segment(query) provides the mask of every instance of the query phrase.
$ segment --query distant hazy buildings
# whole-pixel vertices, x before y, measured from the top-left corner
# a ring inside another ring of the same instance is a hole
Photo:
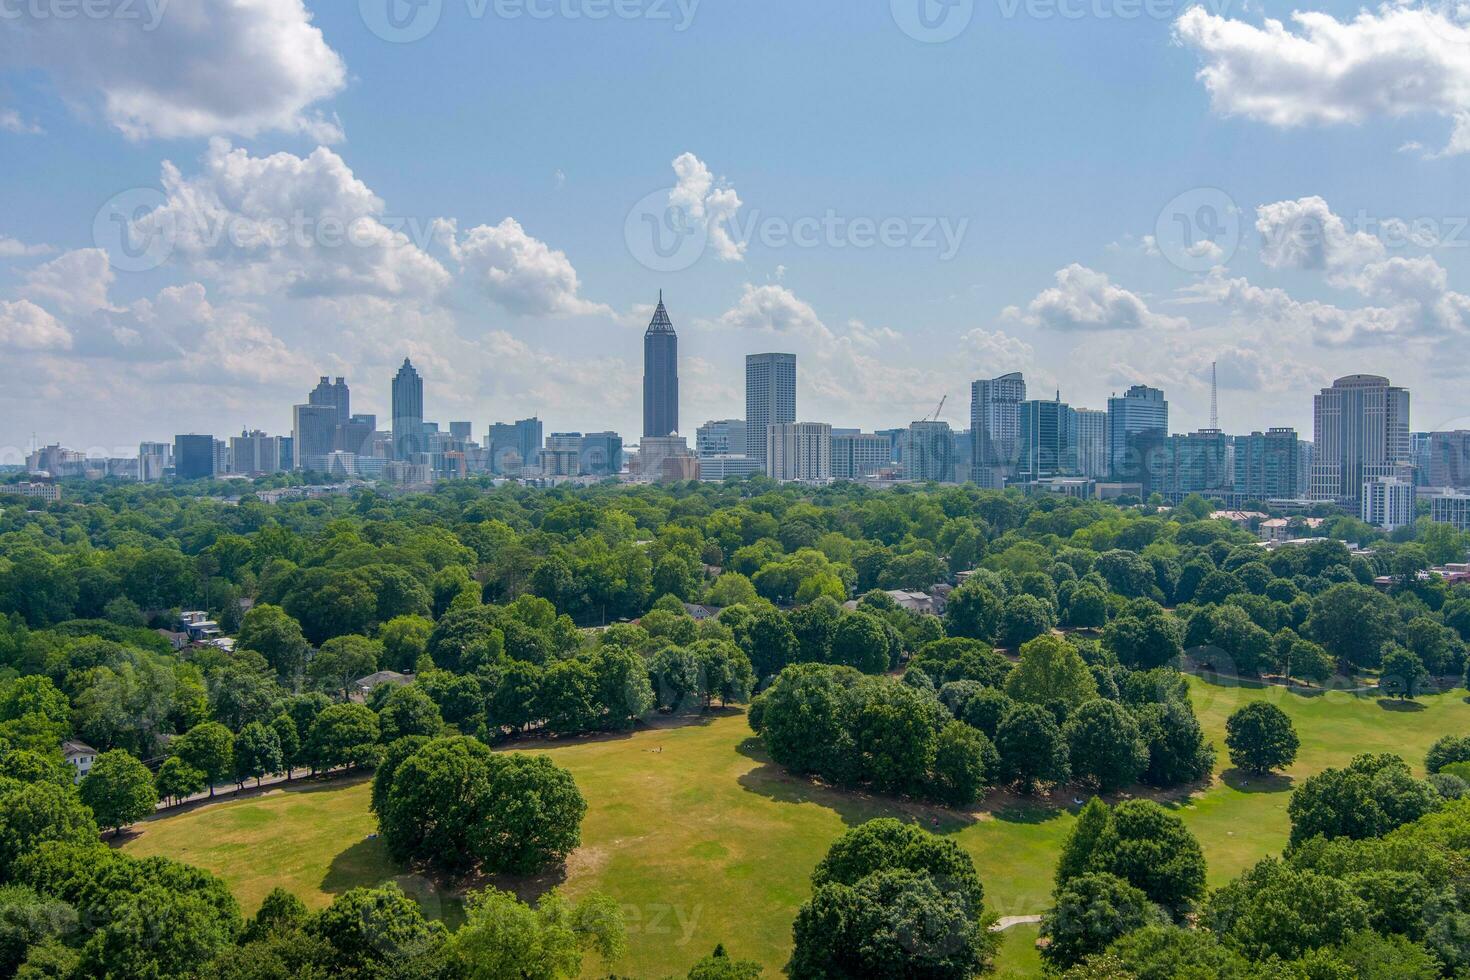
[[[709,421],[696,429],[696,451],[699,456],[704,457],[720,455],[744,456],[747,450],[747,432],[745,419],[727,419]]]
[[[1073,417],[1077,472],[1083,477],[1095,480],[1104,480],[1109,477],[1107,412],[1103,410],[1083,408],[1075,408]]]
[[[1431,521],[1451,524],[1461,531],[1470,530],[1470,494],[1457,493],[1429,497]]]
[[[1302,444],[1295,430],[1289,427],[1274,427],[1265,432],[1255,431],[1248,435],[1237,436],[1234,441],[1234,492],[1246,500],[1259,501],[1299,498],[1303,489],[1298,477],[1302,470]]]
[[[714,454],[699,457],[700,471],[700,479],[705,482],[720,482],[728,478],[744,479],[760,473],[760,463],[756,460],[744,455]]]
[[[894,461],[893,443],[888,435],[872,433],[846,432],[839,434],[834,432],[831,438],[832,474],[834,479],[858,480],[871,477],[892,466]]]
[[[1470,487],[1470,430],[1456,430],[1427,433],[1423,466],[1426,485],[1436,487],[1461,488]]]
[[[1164,443],[1168,433],[1169,406],[1161,389],[1135,384],[1120,397],[1111,397],[1108,401],[1109,468],[1111,478],[1115,481],[1140,484],[1145,496],[1160,488]]]
[[[138,464],[138,479],[145,482],[152,482],[162,480],[167,469],[172,466],[172,444],[163,442],[142,442],[139,447]]]
[[[518,475],[523,467],[537,468],[543,439],[543,424],[540,419],[534,417],[511,423],[495,423],[490,426],[486,438],[486,447],[488,451],[492,472],[498,475]]]
[[[394,459],[413,462],[415,457],[424,451],[424,399],[422,379],[406,357],[392,383],[392,426]]]
[[[1192,433],[1171,435],[1166,441],[1163,458],[1162,485],[1156,489],[1172,499],[1179,499],[1190,494],[1213,496],[1234,492],[1234,482],[1231,470],[1231,438],[1218,429],[1202,429]]]
[[[1010,479],[1015,479],[1019,452],[1020,406],[1026,400],[1026,386],[1021,373],[1010,373],[994,379],[973,381],[971,388],[971,429],[972,449],[971,480],[982,487],[1002,489]]]
[[[747,455],[755,458],[768,473],[769,426],[794,424],[796,417],[796,355],[787,353],[762,353],[749,355],[746,359],[746,393]]]
[[[766,461],[766,474],[774,479],[785,482],[825,483],[832,479],[832,435],[830,423],[774,423],[767,428]]]
[[[280,472],[282,468],[280,438],[271,436],[259,430],[245,430],[240,436],[231,438],[230,443],[231,472],[239,474],[262,475]]]
[[[584,475],[605,477],[618,475],[623,466],[623,438],[616,432],[606,431],[584,435],[581,442],[581,469]]]
[[[664,460],[671,458],[682,458],[695,456],[688,446],[687,438],[681,436],[651,436],[640,439],[638,458],[639,474],[646,480],[657,481],[664,478]]]
[[[338,449],[338,411],[334,404],[306,404],[293,406],[292,444],[295,456],[294,469],[308,469],[306,459],[324,457]]]
[[[1315,452],[1309,495],[1313,499],[1356,506],[1362,499],[1366,482],[1383,477],[1397,478],[1411,467],[1411,449],[1409,435],[1409,391],[1391,385],[1387,378],[1371,375],[1353,375],[1339,379],[1329,388],[1324,389],[1314,398],[1314,436]]]
[[[643,386],[644,423],[642,436],[667,436],[679,431],[678,340],[660,293],[659,302],[644,337],[644,352],[645,360]]]
[[[175,477],[180,480],[206,479],[215,476],[215,440],[212,435],[187,434],[175,436],[173,452]]]
[[[333,383],[327,376],[321,376],[318,385],[308,396],[308,403],[315,406],[331,406],[335,411],[335,424],[342,425],[350,419],[350,390],[343,377],[337,377]]]
[[[911,423],[903,438],[902,456],[904,473],[909,480],[925,482],[953,482],[955,469],[952,432],[948,422],[924,420]]]

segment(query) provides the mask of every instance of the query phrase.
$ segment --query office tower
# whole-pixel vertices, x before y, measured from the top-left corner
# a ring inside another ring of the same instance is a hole
[[[325,457],[338,449],[337,407],[333,404],[308,404],[293,406],[292,444],[294,453],[293,468],[298,470],[306,469],[305,460]]]
[[[746,454],[747,446],[746,421],[741,419],[707,421],[696,429],[696,453],[702,457],[721,455],[741,456]]]
[[[663,480],[665,473],[665,459],[677,459],[693,456],[686,437],[676,435],[643,437],[640,441],[637,461],[640,478],[646,480]],[[683,472],[683,468],[676,468],[676,472]]]
[[[1416,486],[1430,486],[1431,449],[1432,433],[1426,432],[1411,432],[1410,437],[1410,456],[1413,467],[1413,476]]]
[[[1450,524],[1460,531],[1470,530],[1470,494],[1457,493],[1437,495],[1430,497],[1430,521]]]
[[[744,479],[760,473],[758,462],[744,455],[711,455],[698,458],[700,473],[699,479],[704,482],[721,482],[729,478]]]
[[[144,442],[140,444],[138,460],[138,480],[146,482],[162,481],[166,469],[172,464],[172,444],[163,442]]]
[[[246,430],[238,437],[233,437],[230,441],[230,452],[233,472],[245,474],[268,474],[281,472],[281,454],[279,437],[268,436],[261,430]]]
[[[581,445],[582,462],[581,467],[583,473],[595,476],[615,476],[621,471],[623,463],[623,445],[621,436],[615,432],[608,431],[597,433],[589,433],[583,437]]]
[[[661,290],[659,301],[652,319],[646,331],[644,344],[645,366],[643,383],[644,405],[644,422],[643,435],[661,437],[676,433],[679,428],[678,346],[676,333],[664,305]]]
[[[1292,427],[1274,427],[1263,433],[1258,431],[1235,438],[1234,467],[1234,492],[1247,500],[1262,502],[1277,499],[1296,499],[1302,491],[1299,476],[1301,469],[1302,443]]]
[[[767,427],[766,474],[776,480],[821,483],[830,481],[832,477],[831,455],[832,449],[831,425],[824,423],[773,423]]]
[[[845,479],[856,480],[873,476],[893,464],[893,443],[889,436],[875,433],[847,432],[839,434],[834,432],[832,436],[832,475],[834,479]]]
[[[1411,479],[1381,476],[1375,476],[1365,481],[1361,491],[1360,516],[1365,523],[1390,531],[1413,524],[1415,519],[1416,491]]]
[[[350,419],[350,392],[344,378],[338,377],[333,381],[326,376],[320,376],[318,385],[309,393],[308,404],[319,406],[333,406],[336,411],[336,424],[344,424]]]
[[[425,451],[423,432],[423,381],[406,357],[392,383],[392,423],[394,458],[398,460],[412,462],[415,456]]]
[[[215,474],[227,473],[231,472],[229,448],[228,443],[224,440],[214,438],[212,447],[214,460],[214,470]]]
[[[1231,439],[1218,429],[1203,429],[1192,433],[1169,436],[1165,443],[1163,482],[1159,490],[1173,499],[1179,499],[1192,493],[1207,495],[1233,492],[1234,485],[1230,472]]]
[[[356,414],[351,416],[347,422],[339,427],[336,442],[336,449],[360,456],[370,457],[374,455],[374,444],[377,431],[377,423],[375,414]]]
[[[796,416],[796,355],[787,353],[760,353],[746,356],[746,451],[749,456],[758,459],[767,473],[768,426],[794,424]]]
[[[472,441],[472,423],[468,421],[452,421],[449,423],[450,429],[450,435],[455,442],[462,445]]]
[[[970,479],[979,486],[1001,490],[1016,475],[1019,431],[1019,407],[1026,399],[1026,385],[1021,373],[1010,373],[994,379],[972,381],[971,414],[972,461]]]
[[[1111,397],[1108,401],[1109,472],[1113,480],[1140,484],[1145,497],[1160,487],[1163,465],[1164,441],[1168,433],[1168,404],[1161,390],[1136,384],[1121,397]]]
[[[1096,480],[1105,480],[1109,477],[1107,426],[1107,411],[1077,407],[1074,412],[1077,471],[1081,476]]]
[[[540,455],[540,463],[543,475],[549,477],[572,477],[581,475],[583,471],[581,467],[581,453],[583,437],[579,431],[570,433],[553,433],[546,437],[545,445]]]
[[[970,480],[973,469],[973,435],[970,429],[952,431],[951,441],[954,465],[952,482],[965,482]]]
[[[1470,429],[1427,433],[1424,474],[1426,485],[1436,487],[1461,488],[1470,487]]]
[[[1354,374],[1340,379],[1314,397],[1314,458],[1309,495],[1314,500],[1336,501],[1354,507],[1361,502],[1365,482],[1380,477],[1396,477],[1411,465],[1409,431],[1409,391],[1391,385],[1386,377]]]
[[[917,421],[912,423],[906,431],[902,456],[905,476],[910,480],[925,482],[952,482],[954,478],[954,461],[952,433],[949,424],[943,421]]]
[[[1071,407],[1055,400],[1028,400],[1020,404],[1018,416],[1018,479],[1023,483],[1056,477],[1077,475],[1076,450],[1074,440],[1075,414]]]
[[[545,438],[545,450],[568,451],[580,452],[583,436],[581,432],[566,432],[558,433],[554,432]]]
[[[175,436],[173,451],[175,477],[180,480],[189,480],[211,478],[215,475],[215,466],[214,439],[212,435],[187,434]]]
[[[493,423],[486,434],[486,449],[490,455],[492,473],[516,476],[523,467],[534,467],[538,466],[543,438],[543,424],[535,417],[511,423]]]

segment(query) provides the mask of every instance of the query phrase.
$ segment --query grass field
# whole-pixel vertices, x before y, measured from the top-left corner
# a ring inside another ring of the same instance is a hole
[[[999,796],[971,815],[830,790],[792,777],[765,760],[742,717],[732,713],[622,737],[536,744],[573,773],[589,803],[581,848],[569,860],[564,879],[521,883],[525,897],[558,883],[571,896],[598,889],[623,904],[629,917],[629,953],[612,967],[621,973],[649,977],[679,973],[721,941],[736,955],[762,961],[775,975],[789,953],[791,919],[808,893],[807,875],[834,838],[847,828],[879,815],[897,815],[952,836],[975,858],[991,907],[1004,916],[1038,913],[1046,906],[1057,849],[1074,821],[1070,793],[1056,805]],[[1189,679],[1200,720],[1220,751],[1217,780],[1205,791],[1170,800],[1200,839],[1209,863],[1210,884],[1219,885],[1286,843],[1289,790],[1302,778],[1364,752],[1397,752],[1418,768],[1431,741],[1446,732],[1470,732],[1470,709],[1459,692],[1425,699],[1416,710],[1340,693],[1307,697],[1272,688],[1215,684]],[[248,913],[278,883],[317,907],[351,886],[396,880],[452,924],[459,916],[454,897],[392,865],[373,833],[366,782],[357,781],[222,803],[146,822],[124,847],[136,855],[165,854],[211,869],[229,881]],[[1299,762],[1284,776],[1262,781],[1231,772],[1223,747],[1225,718],[1244,702],[1270,698],[1293,717],[1303,744]],[[1002,972],[1014,977],[1036,974],[1035,925],[1009,930],[1002,953]]]

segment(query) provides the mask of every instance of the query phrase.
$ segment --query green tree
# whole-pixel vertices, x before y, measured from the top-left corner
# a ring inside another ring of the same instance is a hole
[[[418,904],[393,883],[379,888],[354,888],[339,895],[330,906],[309,916],[302,927],[308,938],[321,940],[325,959],[320,965],[324,976],[385,977],[432,975],[438,971],[448,937],[441,923],[426,921]]]
[[[443,728],[443,720],[438,706],[419,685],[394,686],[387,694],[378,710],[381,740],[386,744],[408,735],[437,736]]]
[[[0,880],[12,880],[12,870],[16,860],[49,841],[80,844],[97,842],[98,829],[91,811],[82,803],[73,789],[49,783],[14,784],[6,786],[0,781]]]
[[[208,785],[210,796],[214,795],[215,785],[229,779],[233,773],[234,757],[234,737],[228,728],[216,722],[207,722],[196,726],[172,742],[170,746],[170,754],[179,758],[189,767],[203,773]]]
[[[1048,940],[1043,950],[1043,959],[1054,968],[1065,968],[1079,963],[1086,957],[1106,949],[1114,940],[1144,926],[1166,924],[1168,917],[1140,891],[1112,874],[1083,874],[1069,880],[1055,897],[1055,904],[1043,917],[1040,934]]]
[[[1429,673],[1418,656],[1397,644],[1390,644],[1385,647],[1381,659],[1379,686],[1384,693],[1402,699],[1413,699],[1423,693],[1430,680]]]
[[[936,739],[932,767],[933,785],[928,794],[951,805],[966,806],[977,801],[988,787],[997,781],[1000,766],[999,755],[990,740],[980,731],[961,721],[951,721],[941,729]]]
[[[428,641],[433,629],[433,623],[425,617],[418,615],[402,615],[390,619],[381,626],[378,637],[383,647],[383,666],[403,673],[414,670],[418,661],[427,651]]]
[[[235,779],[242,784],[247,779],[254,778],[259,786],[261,778],[281,771],[284,767],[283,754],[279,735],[274,728],[260,722],[251,722],[240,731],[234,741],[234,769]]]
[[[971,579],[952,592],[946,606],[945,619],[946,633],[951,636],[994,642],[999,633],[1004,612],[1004,600],[980,580]]]
[[[717,945],[713,952],[700,960],[692,967],[687,975],[687,980],[759,980],[765,971],[759,962],[747,960],[738,960],[730,957],[723,945]]]
[[[509,893],[490,888],[470,894],[466,903],[466,920],[451,939],[451,956],[459,976],[492,980],[511,976],[528,980],[552,980],[581,976],[585,952],[595,951],[604,963],[616,958],[624,950],[626,929],[622,910],[609,898],[592,894],[571,905],[554,892],[543,895],[533,909]]]
[[[1023,793],[1033,792],[1040,784],[1064,782],[1071,776],[1067,745],[1051,712],[1037,704],[1017,703],[1002,717],[996,734],[995,745],[1000,757],[1001,782],[1017,785]]]
[[[1226,742],[1232,764],[1240,769],[1260,774],[1287,768],[1295,761],[1300,742],[1290,719],[1281,709],[1267,702],[1255,701],[1247,704],[1230,715],[1226,724]]]
[[[1061,732],[1068,745],[1072,776],[1095,786],[1102,792],[1110,792],[1138,781],[1149,762],[1149,753],[1136,722],[1124,707],[1112,701],[1097,699],[1082,704],[1068,719]]]
[[[842,616],[836,623],[831,645],[831,662],[853,667],[866,674],[881,674],[889,668],[889,647],[887,635],[881,620],[874,616],[860,611]]]
[[[277,605],[257,604],[245,614],[237,639],[237,647],[242,650],[250,650],[261,653],[284,682],[293,683],[302,675],[309,653],[309,646],[298,622]]]
[[[208,780],[203,772],[193,767],[177,756],[171,756],[163,761],[154,779],[155,788],[158,796],[165,800],[181,800],[205,790]]]
[[[1378,666],[1381,648],[1395,635],[1397,618],[1390,600],[1372,587],[1351,583],[1341,583],[1333,586],[1315,597],[1306,627],[1311,636],[1342,662],[1355,668],[1373,668]]]
[[[30,675],[0,681],[0,739],[14,746],[42,752],[50,751],[67,733],[71,722],[71,705],[65,693],[58,689],[49,677],[41,675]]]
[[[1345,768],[1330,768],[1310,777],[1293,794],[1288,806],[1292,826],[1291,843],[1299,844],[1314,837],[1363,839],[1379,837],[1430,812],[1437,806],[1437,796],[1427,784],[1414,778],[1403,760],[1394,755],[1365,755],[1356,756]]]
[[[311,660],[306,669],[307,678],[315,689],[337,694],[344,702],[350,698],[355,681],[377,671],[382,655],[381,644],[364,636],[340,635],[326,641]]]
[[[1016,648],[1047,633],[1055,623],[1055,613],[1051,603],[1026,594],[1007,597],[1003,605],[999,635],[1000,646]]]
[[[380,756],[378,719],[372,710],[364,705],[347,703],[332,705],[322,711],[311,726],[303,748],[305,759],[314,771],[328,770],[336,767],[373,766]]]
[[[1435,741],[1428,751],[1425,762],[1427,772],[1432,774],[1441,772],[1448,764],[1470,762],[1470,736],[1446,735]]]
[[[1309,951],[1335,943],[1368,925],[1368,908],[1345,882],[1318,873],[1291,868],[1274,859],[1265,860],[1215,894],[1205,908],[1204,919],[1223,940],[1252,959],[1262,960],[1274,955],[1289,960],[1298,958]]]
[[[1163,614],[1140,617],[1130,616],[1120,617],[1107,624],[1102,641],[1117,657],[1122,664],[1133,669],[1150,669],[1171,663],[1183,653],[1182,631],[1174,617]]]
[[[1075,647],[1058,637],[1044,635],[1021,647],[1019,664],[1005,680],[1006,694],[1014,700],[1041,705],[1057,700],[1074,707],[1097,697],[1096,681]]]
[[[115,750],[98,754],[88,774],[77,787],[81,802],[90,808],[99,826],[114,828],[114,836],[125,826],[153,813],[159,798],[151,774],[144,764],[125,751]]]
[[[1182,917],[1205,892],[1205,862],[1199,843],[1176,815],[1149,800],[1128,800],[1109,810],[1099,802],[1092,806],[1065,845],[1056,875],[1058,892],[1077,876],[1092,873],[1112,874],[1141,890],[1148,898],[1177,918]]]

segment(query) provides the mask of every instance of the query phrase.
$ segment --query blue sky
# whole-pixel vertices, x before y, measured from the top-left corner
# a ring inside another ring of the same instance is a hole
[[[421,366],[430,416],[486,423],[537,412],[555,429],[639,431],[640,333],[661,287],[681,337],[684,428],[743,412],[743,353],[791,349],[800,357],[800,416],[872,429],[923,417],[947,394],[946,419],[967,425],[969,379],[1023,369],[1034,391],[1092,407],[1135,380],[1165,387],[1180,431],[1207,422],[1209,362],[1220,361],[1222,423],[1232,431],[1291,423],[1310,436],[1312,391],[1339,375],[1372,370],[1413,388],[1415,428],[1461,425],[1470,241],[1470,31],[1454,9],[1413,5],[1168,4],[1160,0],[837,1],[577,0],[489,2],[247,0],[98,0],[99,17],[63,17],[70,0],[2,0],[0,13],[0,223],[0,445],[24,446],[31,436],[106,451],[185,430],[288,429],[290,408],[322,373],[347,375],[359,410],[384,412],[391,373],[407,353]],[[659,259],[644,219],[682,222],[685,251]],[[385,41],[390,3],[421,40]],[[920,4],[948,41],[912,30]],[[121,254],[121,236],[161,247],[141,258]],[[338,217],[362,236],[345,245],[330,234]]]

